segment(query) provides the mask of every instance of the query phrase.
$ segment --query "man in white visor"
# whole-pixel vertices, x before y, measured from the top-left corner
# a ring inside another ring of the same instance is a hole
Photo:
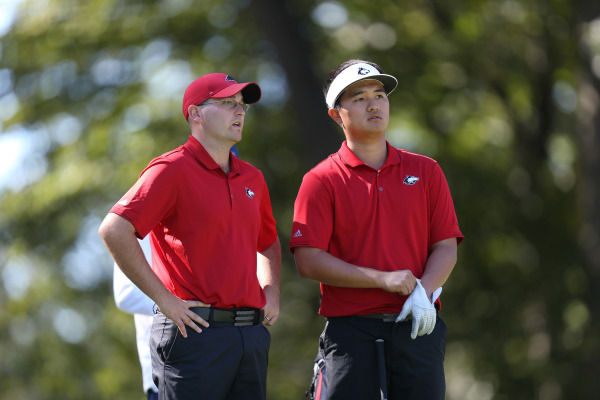
[[[449,276],[457,260],[457,246],[462,238],[449,189],[441,168],[433,159],[393,147],[385,140],[389,119],[389,95],[398,85],[395,77],[385,74],[375,63],[359,60],[349,60],[332,71],[323,87],[329,115],[342,129],[346,138],[338,152],[329,156],[305,175],[295,202],[290,248],[301,276],[320,282],[321,298],[319,313],[327,319],[319,341],[319,349],[311,391],[313,399],[396,399],[443,400],[445,396],[444,360],[446,327],[438,314],[440,289]]]

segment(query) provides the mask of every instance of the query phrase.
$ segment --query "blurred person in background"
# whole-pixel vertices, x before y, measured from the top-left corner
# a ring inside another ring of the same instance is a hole
[[[150,350],[150,337],[151,329],[154,313],[154,301],[146,295],[125,276],[115,262],[113,270],[113,291],[115,302],[118,308],[126,312],[133,314],[136,332],[136,338],[137,348],[142,374],[142,383],[144,392],[147,396],[148,400],[158,400],[158,389],[153,381],[152,372],[152,364]],[[147,262],[151,265],[151,252],[150,248],[149,237],[147,236],[142,240],[140,240],[140,244]]]

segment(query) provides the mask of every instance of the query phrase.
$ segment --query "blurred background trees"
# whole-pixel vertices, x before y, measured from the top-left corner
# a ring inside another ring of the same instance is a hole
[[[188,132],[180,109],[183,90],[197,75],[226,71],[241,81],[259,82],[264,98],[247,115],[243,141],[238,146],[242,157],[262,169],[269,184],[284,254],[281,319],[273,329],[269,376],[269,400],[301,399],[308,384],[323,319],[317,316],[318,284],[299,278],[287,248],[295,196],[304,172],[339,147],[343,136],[328,118],[320,87],[330,69],[349,58],[374,60],[401,82],[391,97],[390,143],[438,159],[448,177],[465,240],[459,251],[459,263],[444,290],[442,315],[449,326],[446,366],[449,399],[593,399],[600,391],[597,369],[600,359],[600,112],[600,3],[594,0],[493,0],[400,2],[385,0],[312,1],[222,0],[202,1],[180,0],[146,1],[2,0],[0,8],[0,309],[0,399],[142,399],[132,317],[115,308],[111,288],[112,261],[95,233],[101,219],[152,158],[185,142]]]

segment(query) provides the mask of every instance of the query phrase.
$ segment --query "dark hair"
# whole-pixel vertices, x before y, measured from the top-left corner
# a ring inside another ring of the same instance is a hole
[[[327,94],[333,80],[344,70],[350,66],[355,64],[364,63],[368,64],[376,68],[379,73],[383,73],[383,70],[376,63],[368,61],[357,59],[351,59],[340,64],[330,72],[323,86],[323,92],[325,99],[327,96]],[[337,105],[340,99],[338,99],[335,105]]]

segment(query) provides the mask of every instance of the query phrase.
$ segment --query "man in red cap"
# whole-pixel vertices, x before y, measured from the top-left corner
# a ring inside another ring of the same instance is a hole
[[[158,386],[160,399],[266,399],[266,374],[270,335],[263,325],[272,325],[279,316],[279,274],[281,259],[280,248],[266,183],[259,170],[231,154],[230,148],[242,138],[242,129],[248,105],[260,100],[261,92],[257,83],[238,83],[227,74],[213,73],[201,77],[189,85],[183,97],[183,113],[192,131],[187,143],[152,160],[129,191],[112,207],[99,228],[99,233],[118,265],[131,280],[156,303],[157,308],[152,327],[151,344],[153,375]],[[152,270],[146,260],[136,238],[144,238],[149,232],[152,251]]]

